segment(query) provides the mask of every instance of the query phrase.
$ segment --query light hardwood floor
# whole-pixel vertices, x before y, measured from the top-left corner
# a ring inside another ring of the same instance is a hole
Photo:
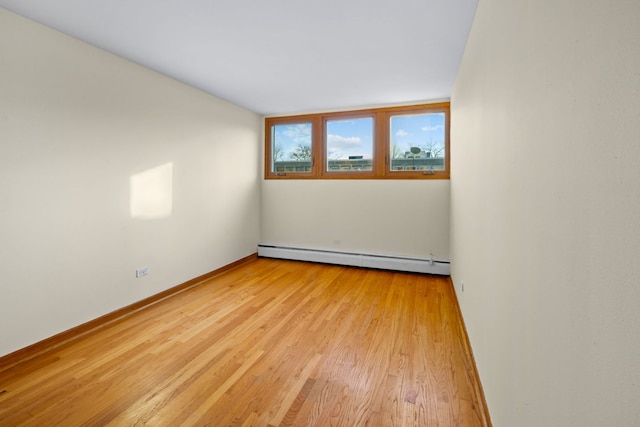
[[[5,367],[0,373],[0,426],[28,425],[41,426],[127,426],[136,425],[165,426],[483,426],[489,424],[484,415],[483,404],[449,278],[268,259],[259,259],[200,284],[27,361]]]

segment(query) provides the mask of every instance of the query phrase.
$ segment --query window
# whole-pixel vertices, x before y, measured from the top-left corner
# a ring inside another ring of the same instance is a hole
[[[291,173],[310,172],[312,167],[312,135],[313,125],[309,122],[302,122],[300,123],[292,123],[276,124],[271,127],[271,166],[270,171],[278,173]]]
[[[265,118],[265,179],[449,179],[449,103],[439,103],[408,106],[296,116]]]
[[[391,171],[426,171],[433,172],[446,170],[445,165],[446,148],[445,143],[445,112],[436,112],[434,113],[402,114],[391,115],[389,118],[390,130],[389,138],[391,142],[389,155]]]
[[[361,172],[373,170],[374,128],[374,117],[358,117],[354,118],[327,119],[324,128],[325,133],[326,163],[326,172],[341,171]]]

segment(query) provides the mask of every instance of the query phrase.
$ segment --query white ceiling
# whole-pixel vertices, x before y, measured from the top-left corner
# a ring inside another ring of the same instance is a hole
[[[0,6],[251,110],[266,115],[426,101],[446,98],[450,96],[478,0],[98,0],[0,0]]]

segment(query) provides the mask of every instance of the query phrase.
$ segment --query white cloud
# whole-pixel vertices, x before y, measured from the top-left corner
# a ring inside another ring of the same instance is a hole
[[[364,147],[363,140],[359,137],[345,137],[340,135],[328,134],[327,137],[327,153],[329,157],[335,159],[342,158],[346,158],[350,155],[359,155],[370,156],[371,147]]]
[[[404,130],[401,129],[397,131],[395,135],[400,137],[407,136],[410,134]]]
[[[297,125],[292,125],[288,126],[284,132],[283,130],[283,135],[287,136],[297,143],[311,144],[311,127],[307,124],[299,124]]]
[[[362,146],[362,142],[361,138],[357,137],[346,137],[338,135],[329,134],[327,137],[327,145],[330,151],[342,150],[346,150],[356,148]]]
[[[428,126],[421,128],[421,130],[426,132],[427,131],[435,131],[439,130],[444,129],[444,126],[442,125],[437,125],[435,126]]]

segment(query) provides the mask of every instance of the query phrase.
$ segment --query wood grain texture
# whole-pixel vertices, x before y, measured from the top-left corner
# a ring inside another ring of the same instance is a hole
[[[163,299],[170,297],[200,283],[205,280],[209,279],[240,266],[246,263],[257,259],[257,252],[227,265],[181,284],[132,304],[63,332],[11,353],[0,357],[0,371],[10,368],[14,364],[19,363],[36,356],[42,352],[75,340],[86,334],[106,326],[113,322],[123,318],[139,310],[144,309]]]
[[[208,280],[74,340],[0,370],[0,426],[78,425],[231,426],[480,426],[491,425],[484,413],[481,391],[449,278],[268,259],[259,259]]]

